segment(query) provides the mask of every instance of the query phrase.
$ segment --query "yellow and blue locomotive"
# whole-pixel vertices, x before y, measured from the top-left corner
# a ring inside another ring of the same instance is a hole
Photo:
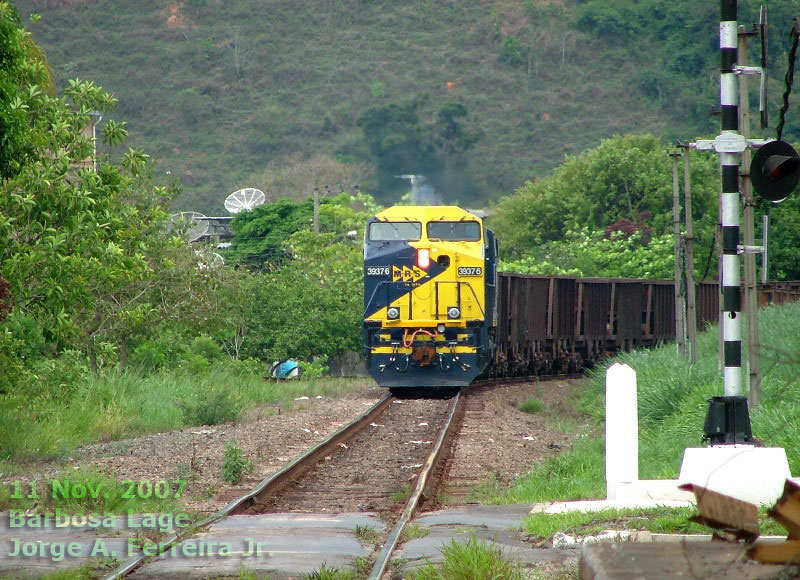
[[[497,312],[497,244],[493,232],[485,227],[480,218],[456,206],[394,206],[379,213],[367,223],[364,248],[365,302],[363,334],[369,372],[378,383],[395,391],[417,387],[455,388],[468,385],[485,369],[492,359]]]

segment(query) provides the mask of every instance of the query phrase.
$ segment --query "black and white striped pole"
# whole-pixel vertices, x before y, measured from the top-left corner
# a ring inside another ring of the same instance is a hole
[[[740,214],[739,179],[739,168],[742,150],[719,152],[722,177],[721,210],[722,242],[722,278],[724,361],[724,392],[726,397],[742,395],[741,366],[741,330],[740,259],[738,253]],[[738,82],[733,71],[737,61],[738,41],[737,0],[722,0],[720,29],[721,73],[720,79],[721,127],[722,134],[739,136],[738,109]]]
[[[745,138],[739,131],[739,96],[737,75],[759,74],[761,78],[760,100],[765,108],[765,62],[763,58],[761,67],[738,66],[738,45],[737,0],[721,0],[720,38],[721,68],[720,84],[721,132],[714,140],[697,140],[689,146],[701,151],[714,151],[719,154],[722,179],[720,210],[722,237],[722,270],[721,275],[724,396],[711,398],[705,425],[705,437],[713,444],[726,444],[749,443],[753,441],[747,402],[742,389],[741,296],[741,253],[747,251],[763,251],[763,247],[739,245],[740,208],[740,166],[743,152],[749,147],[759,148],[751,163],[749,174],[741,176],[752,181],[753,188],[762,198],[777,203],[786,198],[800,183],[800,156],[787,142]],[[762,8],[762,22],[766,18]]]
[[[724,344],[723,353],[724,363],[723,368],[724,396],[711,398],[705,426],[705,436],[714,444],[749,443],[752,438],[747,400],[742,391],[741,294],[741,266],[739,254],[740,199],[739,186],[739,170],[742,154],[748,146],[747,140],[739,133],[738,104],[739,100],[736,73],[738,39],[737,0],[721,0],[720,42],[721,60],[720,93],[721,115],[721,133],[709,146],[720,155],[722,183],[721,195],[722,261],[721,283],[723,308],[722,331]]]
[[[755,190],[759,179],[766,184],[765,195],[785,195],[795,178],[800,179],[800,159],[795,155],[770,150],[772,142],[748,139],[739,132],[737,74],[764,74],[764,68],[746,67],[737,64],[737,0],[722,0],[720,29],[721,67],[720,100],[722,112],[721,133],[713,140],[698,140],[689,146],[699,150],[719,153],[722,179],[720,214],[722,230],[722,270],[721,274],[723,355],[724,363],[724,396],[710,398],[704,436],[712,443],[710,447],[685,449],[679,477],[680,483],[692,483],[751,503],[770,504],[781,495],[786,479],[791,476],[785,450],[777,447],[753,447],[747,398],[743,396],[742,375],[740,253],[755,249],[739,244],[740,180],[749,178],[739,173],[743,153],[751,146],[760,150],[754,157],[750,172]],[[737,444],[748,444],[742,450]],[[757,161],[760,153],[764,161]]]

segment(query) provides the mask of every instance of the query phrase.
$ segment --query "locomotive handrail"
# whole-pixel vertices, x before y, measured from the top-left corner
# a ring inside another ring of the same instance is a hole
[[[362,315],[362,319],[366,318],[368,311],[369,313],[369,308],[378,290],[384,285],[388,285],[390,283],[385,280],[378,283],[378,284],[373,291],[365,307],[364,311]],[[388,299],[387,302],[388,305]]]

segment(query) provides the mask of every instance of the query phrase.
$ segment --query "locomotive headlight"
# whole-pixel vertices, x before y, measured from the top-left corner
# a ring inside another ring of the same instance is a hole
[[[445,333],[446,325],[441,323],[437,325],[437,331],[441,334]]]
[[[430,251],[427,249],[419,249],[417,255],[417,264],[419,268],[427,270],[430,265]]]
[[[386,313],[387,319],[391,320],[395,320],[399,319],[400,313],[399,309],[396,307],[392,307],[388,308]]]
[[[457,319],[460,317],[461,313],[459,308],[457,307],[450,307],[447,312],[448,318],[451,319]]]

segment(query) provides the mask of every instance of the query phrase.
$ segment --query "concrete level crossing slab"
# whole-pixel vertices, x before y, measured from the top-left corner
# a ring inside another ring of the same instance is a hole
[[[425,537],[411,539],[402,546],[394,558],[407,560],[404,567],[416,567],[429,561],[434,563],[442,561],[441,548],[452,540],[460,542],[467,542],[473,537],[484,541],[493,543],[510,558],[526,566],[554,563],[569,565],[577,562],[579,551],[578,546],[571,546],[543,548],[526,541],[526,536],[521,524],[522,520],[530,514],[531,504],[514,504],[493,506],[471,506],[448,509],[427,513],[415,519],[414,523],[424,528],[428,533]]]
[[[171,550],[139,569],[130,577],[138,580],[167,578],[179,580],[200,579],[228,575],[236,576],[242,567],[257,573],[270,573],[274,579],[297,577],[318,571],[323,564],[330,568],[352,568],[355,558],[370,556],[374,546],[362,544],[355,535],[356,526],[373,528],[378,534],[385,530],[385,524],[373,514],[366,513],[342,514],[270,514],[255,516],[232,516],[213,525],[207,531],[184,541]]]

